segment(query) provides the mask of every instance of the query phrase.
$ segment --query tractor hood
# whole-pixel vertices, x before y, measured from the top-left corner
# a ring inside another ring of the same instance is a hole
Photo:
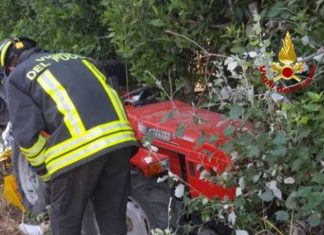
[[[225,139],[223,133],[224,129],[228,126],[229,120],[227,120],[221,114],[203,109],[196,109],[186,103],[179,101],[169,102],[171,101],[166,101],[147,105],[134,107],[132,106],[127,106],[127,112],[131,123],[137,134],[144,135],[151,131],[153,138],[179,145],[184,142],[195,143],[211,142],[214,145],[224,143]]]

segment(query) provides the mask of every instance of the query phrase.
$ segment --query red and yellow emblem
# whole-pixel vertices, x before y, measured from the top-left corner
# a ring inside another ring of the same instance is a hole
[[[287,32],[285,37],[280,51],[278,57],[280,63],[276,62],[273,62],[271,68],[277,75],[275,78],[271,79],[267,78],[266,65],[259,67],[259,71],[261,72],[261,81],[268,87],[275,90],[280,93],[287,93],[296,92],[300,90],[304,90],[312,80],[316,69],[315,65],[311,65],[309,68],[309,73],[307,79],[302,79],[295,74],[303,72],[303,66],[302,62],[296,62],[296,55],[292,41],[289,32]],[[296,82],[292,84],[286,85],[285,82],[280,83],[276,83],[279,79],[289,80],[293,79],[297,81],[297,84]]]
[[[272,63],[272,67],[271,69],[279,75],[272,80],[277,81],[282,78],[282,79],[289,80],[294,79],[299,82],[301,81],[301,77],[300,79],[295,73],[301,73],[303,69],[303,65],[299,62],[295,63],[296,59],[296,54],[294,48],[289,32],[287,32],[284,41],[283,39],[283,44],[278,56],[279,61],[280,61],[282,65],[280,65],[280,63],[274,62]]]

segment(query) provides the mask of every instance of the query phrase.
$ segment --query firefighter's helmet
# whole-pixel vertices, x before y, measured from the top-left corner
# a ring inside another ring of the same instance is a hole
[[[7,38],[2,41],[0,45],[0,67],[3,72],[5,76],[9,76],[10,71],[9,70],[9,66],[13,58],[18,57],[22,52],[26,50],[37,46],[37,43],[33,40],[29,38],[25,37],[19,37],[15,38]]]

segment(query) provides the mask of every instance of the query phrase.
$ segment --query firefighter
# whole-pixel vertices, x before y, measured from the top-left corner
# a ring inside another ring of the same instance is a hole
[[[12,133],[19,148],[35,171],[44,181],[49,182],[51,191],[50,200],[51,207],[50,211],[51,229],[53,235],[67,235],[81,234],[81,230],[83,214],[88,202],[92,201],[101,235],[110,234],[115,235],[126,234],[126,206],[130,188],[130,171],[129,158],[133,156],[137,149],[137,142],[125,112],[123,105],[116,92],[106,82],[106,78],[88,58],[78,55],[66,53],[50,53],[38,47],[36,42],[29,38],[19,37],[4,39],[0,46],[0,66],[5,76],[6,93],[8,102],[9,119],[12,125]]]

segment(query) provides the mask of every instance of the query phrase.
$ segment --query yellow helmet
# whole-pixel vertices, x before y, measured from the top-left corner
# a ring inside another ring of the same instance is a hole
[[[9,71],[8,67],[10,63],[14,57],[18,57],[23,51],[37,46],[37,44],[34,40],[24,37],[19,37],[17,38],[7,38],[2,41],[0,45],[0,67],[3,72],[5,76],[9,76],[10,71]]]

